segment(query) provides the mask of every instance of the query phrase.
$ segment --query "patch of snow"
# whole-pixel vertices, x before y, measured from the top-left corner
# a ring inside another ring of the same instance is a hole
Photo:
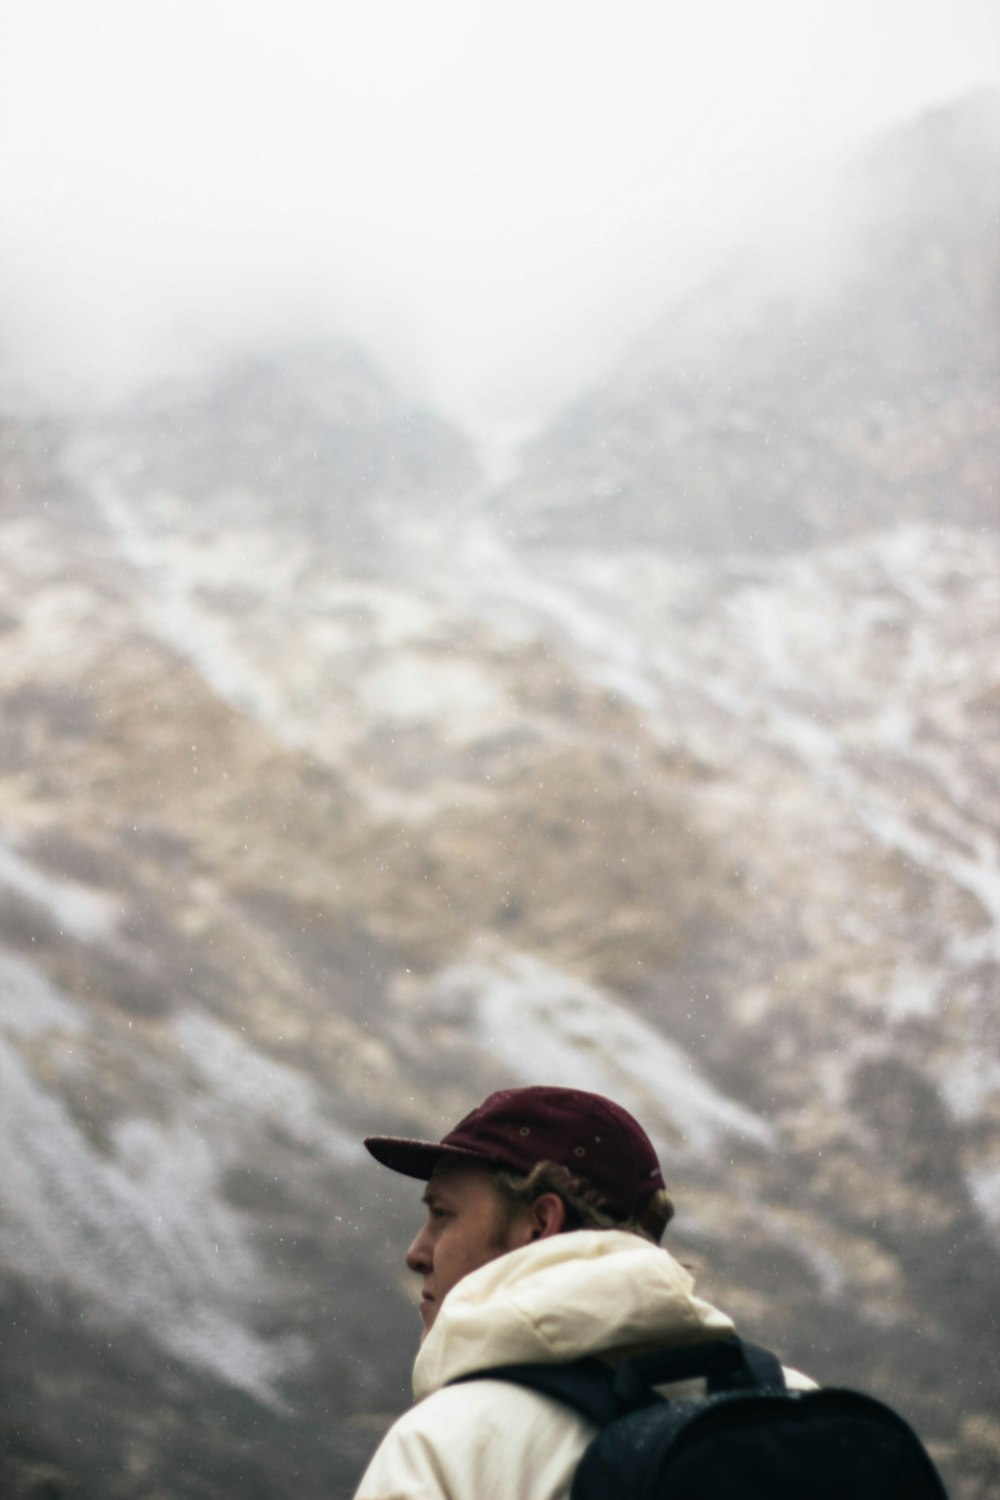
[[[798,636],[801,621],[789,619],[789,599],[769,588],[756,585],[742,590],[733,606],[733,613],[738,623],[739,633],[745,644],[753,649],[757,663],[772,686],[787,688],[801,687],[804,683],[799,669],[793,664],[788,644]]]
[[[939,1009],[946,977],[940,972],[932,973],[915,965],[901,964],[897,967],[891,984],[879,994],[879,1001],[889,1020],[900,1021],[910,1017],[925,1017],[935,1015]]]
[[[325,660],[332,657],[347,656],[357,648],[357,632],[344,622],[324,615],[318,618],[311,618],[304,622],[301,632],[302,645],[310,656],[317,656]]]
[[[774,703],[768,710],[768,722],[778,743],[794,752],[803,761],[822,764],[835,761],[842,752],[842,745],[834,735],[814,720]]]
[[[492,1057],[500,1057],[516,1077],[528,1082],[542,1079],[605,1094],[635,1108],[653,1134],[657,1128],[651,1112],[694,1153],[712,1154],[724,1138],[735,1136],[767,1147],[776,1145],[776,1129],[762,1117],[717,1090],[685,1052],[615,999],[527,954],[507,953],[487,962],[470,961],[445,970],[434,983],[426,1005],[430,1014],[443,1014],[469,1029],[474,1040]]]
[[[1000,1231],[1000,1163],[993,1163],[973,1171],[969,1175],[969,1186],[972,1197],[987,1224],[995,1231]]]
[[[898,754],[912,754],[914,734],[914,711],[910,704],[889,700],[872,726],[872,734],[883,748],[893,750]]]
[[[968,1045],[958,1059],[950,1063],[937,1082],[944,1099],[954,1117],[960,1121],[971,1121],[983,1115],[1000,1097],[1000,1055],[987,1053],[981,1046]]]
[[[216,1108],[244,1113],[251,1121],[272,1123],[305,1147],[314,1148],[339,1163],[362,1159],[363,1152],[357,1141],[324,1118],[321,1096],[312,1081],[295,1069],[264,1056],[229,1027],[210,1017],[189,1010],[173,1018],[172,1031],[183,1052],[209,1086]],[[208,1098],[202,1097],[199,1108],[202,1115],[208,1107]]]
[[[54,920],[60,931],[89,942],[112,935],[119,915],[114,901],[104,893],[96,892],[73,881],[56,879],[41,872],[7,845],[0,843],[0,886],[7,886],[42,907]]]
[[[991,924],[993,956],[1000,959],[1000,865],[993,840],[985,832],[973,835],[973,847],[966,853],[958,853],[945,841],[914,827],[895,806],[858,784],[857,788],[856,809],[859,821],[887,847],[904,854],[920,867],[946,876],[980,903]]]
[[[367,583],[354,589],[351,596],[366,604],[372,611],[377,643],[383,649],[400,645],[408,641],[430,638],[441,626],[440,612],[426,600],[418,598],[411,592],[376,583]]]
[[[498,601],[507,615],[515,609],[563,635],[578,654],[578,665],[590,679],[651,711],[661,703],[661,693],[646,661],[643,642],[632,632],[585,602],[579,593],[549,582],[532,573],[488,522],[480,520],[466,530],[461,557],[477,612]]]
[[[0,1131],[10,1146],[0,1190],[0,1252],[31,1283],[57,1281],[101,1302],[117,1316],[140,1323],[166,1350],[275,1405],[274,1381],[299,1362],[303,1352],[296,1340],[262,1341],[248,1325],[247,1310],[267,1294],[267,1274],[248,1245],[240,1219],[218,1196],[216,1183],[225,1157],[225,1125],[233,1132],[232,1110],[279,1124],[301,1142],[341,1160],[361,1154],[355,1142],[320,1117],[313,1088],[293,1071],[262,1057],[219,1023],[191,1015],[174,1022],[181,1040],[214,1092],[199,1097],[182,1123],[160,1124],[135,1118],[122,1123],[115,1132],[116,1155],[107,1158],[83,1134],[60,1100],[40,1086],[14,1040],[54,1030],[77,1035],[85,1027],[79,1006],[20,959],[0,953]],[[210,1119],[230,1106],[228,1122]]]
[[[873,542],[873,553],[895,588],[924,614],[932,615],[942,610],[943,602],[940,596],[925,580],[938,540],[930,527],[920,523],[897,528],[880,534]]]
[[[490,680],[482,665],[470,659],[443,659],[424,655],[414,651],[401,651],[378,665],[361,680],[359,696],[369,712],[378,719],[416,722],[429,720],[447,727],[449,737],[461,741],[476,738],[507,720],[511,708],[498,684]]]
[[[223,527],[213,532],[210,540],[203,536],[189,537],[178,531],[171,532],[167,548],[150,550],[147,561],[163,565],[170,564],[177,573],[185,578],[190,589],[232,589],[234,585],[259,590],[286,600],[295,600],[298,578],[308,558],[306,551],[287,538],[280,549],[276,548],[273,532],[244,525],[239,528]]]
[[[239,1217],[216,1194],[220,1162],[194,1111],[185,1122],[163,1125],[141,1120],[126,1121],[116,1133],[117,1155],[106,1156],[84,1135],[61,1101],[41,1086],[15,1044],[0,1030],[0,1131],[8,1145],[0,1194],[0,1258],[32,1284],[61,1283],[102,1304],[110,1315],[139,1324],[165,1349],[273,1405],[280,1405],[274,1383],[304,1357],[298,1340],[265,1341],[251,1329],[248,1313],[267,1295],[268,1276],[249,1247]],[[4,1013],[21,1014],[41,997],[50,1021],[73,1014],[71,1004],[30,978],[18,995],[23,973],[6,967],[3,978],[18,998],[5,994]]]
[[[700,685],[706,699],[728,716],[737,721],[752,721],[756,712],[756,707],[739,687],[720,673],[706,673]]]
[[[50,1030],[78,1033],[85,1029],[85,1024],[79,1004],[52,985],[47,979],[19,958],[0,952],[0,1032],[23,1037],[32,1037]]]
[[[769,1236],[787,1247],[791,1253],[805,1264],[812,1273],[822,1295],[835,1301],[844,1296],[849,1280],[848,1273],[839,1258],[823,1243],[803,1233],[801,1223],[787,1223],[780,1210],[767,1212],[767,1227]]]
[[[251,670],[244,657],[193,603],[185,575],[171,567],[156,537],[113,484],[103,479],[93,485],[93,497],[127,561],[144,576],[147,587],[147,610],[160,636],[192,664],[212,690],[221,698],[248,712],[283,738],[283,713],[280,696],[264,676]]]

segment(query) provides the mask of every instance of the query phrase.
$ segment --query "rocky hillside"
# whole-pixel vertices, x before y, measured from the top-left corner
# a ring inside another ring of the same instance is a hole
[[[996,411],[1000,382],[1000,277],[997,272],[996,228],[1000,207],[1000,94],[985,93],[888,136],[852,165],[835,189],[829,182],[802,197],[782,253],[739,258],[729,270],[655,324],[641,347],[528,448],[522,473],[498,502],[507,526],[526,541],[563,546],[568,540],[605,547],[647,545],[700,554],[780,552],[912,519],[997,529],[1000,456]]]
[[[990,386],[987,322],[976,359],[942,367],[942,400],[921,408],[927,455],[943,444],[974,456],[930,510],[919,465],[889,511],[864,504],[889,482],[880,458],[840,471],[834,520],[802,489],[797,546],[694,546],[693,533],[634,529],[627,505],[612,547],[598,518],[604,459],[672,481],[674,458],[618,434],[598,463],[575,414],[545,439],[589,480],[568,509],[530,457],[518,491],[486,495],[469,445],[443,421],[408,405],[346,345],[272,352],[99,419],[8,415],[0,437],[0,1191],[0,1492],[22,1500],[271,1500],[346,1497],[379,1432],[405,1403],[416,1322],[402,1261],[418,1193],[374,1167],[357,1144],[368,1129],[440,1131],[490,1088],[517,1080],[575,1083],[615,1094],[650,1124],[679,1204],[674,1248],[698,1266],[704,1291],[817,1378],[875,1389],[916,1422],[946,1469],[956,1500],[980,1500],[1000,1479],[995,1309],[1000,1303],[1000,1050],[995,1039],[1000,937],[1000,552],[979,442]],[[689,416],[720,496],[736,471],[705,407]],[[648,386],[624,372],[602,396],[646,431]],[[866,371],[902,434],[908,382]],[[782,406],[788,452],[815,450],[816,422]],[[835,406],[841,347],[828,343],[817,379]],[[799,381],[789,349],[769,354],[777,391]],[[965,285],[949,258],[961,226],[949,226],[939,277]],[[539,548],[506,522],[538,513]]]

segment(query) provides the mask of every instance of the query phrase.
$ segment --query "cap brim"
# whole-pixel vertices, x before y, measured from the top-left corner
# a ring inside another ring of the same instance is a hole
[[[403,1138],[377,1136],[364,1138],[363,1144],[372,1156],[381,1164],[398,1173],[424,1181],[428,1181],[442,1159],[481,1165],[500,1165],[487,1155],[437,1143]]]

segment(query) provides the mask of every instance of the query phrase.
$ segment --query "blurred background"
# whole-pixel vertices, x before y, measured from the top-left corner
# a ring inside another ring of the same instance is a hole
[[[685,17],[652,0],[317,3],[0,0],[0,1492],[14,1500],[322,1500],[349,1495],[379,1435],[405,1404],[418,1326],[401,1256],[418,1220],[419,1187],[376,1169],[358,1145],[366,1131],[441,1133],[492,1088],[519,1082],[574,1084],[609,1093],[637,1112],[657,1142],[679,1210],[668,1240],[745,1332],[824,1382],[871,1389],[916,1423],[959,1500],[984,1500],[1000,1487],[1000,1029],[1000,426],[1000,17],[989,4],[712,0]]]

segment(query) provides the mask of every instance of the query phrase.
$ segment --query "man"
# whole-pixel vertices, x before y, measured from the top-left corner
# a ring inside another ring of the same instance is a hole
[[[451,1385],[462,1376],[512,1363],[559,1363],[587,1355],[610,1360],[651,1349],[705,1341],[733,1331],[730,1319],[694,1294],[692,1278],[658,1242],[673,1212],[654,1148],[636,1119],[603,1096],[565,1088],[529,1087],[495,1092],[437,1143],[373,1136],[364,1143],[379,1163],[425,1182],[426,1221],[407,1251],[406,1264],[422,1278],[420,1312],[424,1330],[412,1377],[416,1405],[394,1425],[373,1457],[354,1500],[566,1500],[578,1460],[595,1432],[591,1424],[562,1402],[515,1384],[484,1378]],[[806,1378],[786,1370],[789,1386],[810,1386]]]

